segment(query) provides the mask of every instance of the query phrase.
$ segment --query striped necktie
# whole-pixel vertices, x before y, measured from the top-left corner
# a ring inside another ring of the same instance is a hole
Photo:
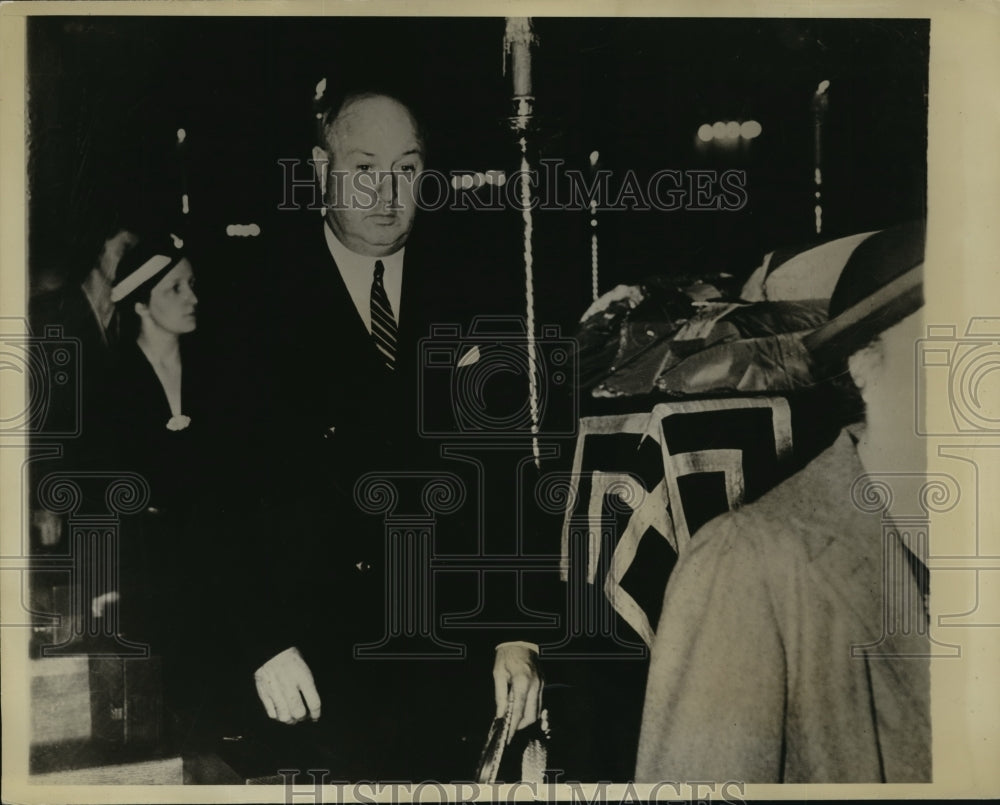
[[[374,276],[371,291],[371,333],[376,346],[382,355],[385,364],[388,369],[393,370],[395,366],[397,335],[397,324],[383,284],[384,266],[381,260],[375,262]]]

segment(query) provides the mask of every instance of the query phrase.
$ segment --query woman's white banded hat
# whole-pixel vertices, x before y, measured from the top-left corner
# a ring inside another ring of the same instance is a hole
[[[125,299],[150,280],[166,272],[184,258],[180,250],[184,241],[171,233],[170,240],[164,239],[145,244],[141,243],[123,257],[117,268],[118,281],[111,290],[111,302],[116,303]]]

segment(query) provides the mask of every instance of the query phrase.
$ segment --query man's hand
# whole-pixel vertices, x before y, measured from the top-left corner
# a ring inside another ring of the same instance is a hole
[[[105,613],[106,606],[109,604],[117,604],[121,598],[117,591],[109,591],[93,598],[91,602],[91,610],[93,618],[103,618]]]
[[[493,673],[495,689],[496,717],[501,718],[507,710],[509,699],[511,704],[511,721],[516,731],[533,723],[537,720],[541,708],[543,677],[538,660],[537,652],[524,643],[506,643],[499,646],[496,651]]]
[[[321,701],[316,689],[312,673],[296,647],[291,647],[271,658],[255,671],[254,676],[257,692],[269,717],[287,724],[294,724],[304,720],[308,717],[315,721],[321,716]]]

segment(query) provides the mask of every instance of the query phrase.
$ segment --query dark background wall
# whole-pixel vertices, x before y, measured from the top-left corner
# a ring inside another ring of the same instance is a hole
[[[307,158],[312,141],[312,99],[317,80],[369,74],[403,85],[417,101],[418,112],[429,130],[430,165],[440,170],[517,169],[519,157],[505,118],[510,112],[510,77],[501,75],[503,19],[397,19],[36,17],[29,20],[30,130],[29,278],[33,288],[52,286],[86,265],[102,226],[125,210],[182,230],[199,247],[199,282],[218,310],[236,311],[243,287],[271,282],[262,247],[281,213],[282,158]],[[539,41],[533,64],[538,156],[563,159],[567,167],[585,169],[593,149],[617,178],[631,168],[641,179],[662,168],[737,168],[747,171],[747,205],[739,211],[604,212],[599,225],[603,289],[653,273],[726,271],[745,277],[769,248],[814,240],[812,97],[820,80],[831,81],[824,144],[824,237],[873,229],[925,214],[928,23],[914,20],[540,19],[534,21]],[[571,326],[590,300],[590,217],[579,210],[536,214],[535,262],[540,320]],[[444,212],[434,220],[453,250],[465,251],[471,268],[512,298],[523,292],[520,222],[517,212]],[[752,119],[760,121],[764,134],[739,149],[698,148],[695,133],[703,122]],[[254,222],[263,228],[257,239],[226,238],[225,225]],[[180,193],[187,189],[191,213],[180,215]],[[183,148],[176,143],[179,127],[188,134]]]

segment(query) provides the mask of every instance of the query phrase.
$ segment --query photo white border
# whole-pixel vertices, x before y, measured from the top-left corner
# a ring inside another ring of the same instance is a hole
[[[0,318],[25,315],[26,225],[25,129],[25,16],[56,15],[355,16],[568,16],[930,18],[930,49],[927,271],[925,321],[929,324],[954,324],[961,334],[969,317],[996,315],[1000,288],[1000,75],[1000,4],[991,0],[926,0],[793,2],[789,0],[696,2],[512,0],[465,4],[453,0],[270,2],[225,0],[194,2],[151,0],[147,2],[15,2],[0,4]],[[797,799],[942,798],[1000,796],[1000,684],[1000,628],[948,628],[948,641],[962,644],[962,659],[932,662],[932,699],[934,783],[923,785],[747,785],[746,798]],[[2,797],[5,802],[286,802],[283,787],[171,786],[44,786],[27,783],[28,734],[27,657],[28,628],[0,629],[3,741]],[[1000,531],[1000,494],[962,494],[962,517],[970,529],[978,527],[983,535]],[[6,561],[21,554],[21,513],[17,506],[0,504],[0,555]],[[966,595],[962,580],[949,577],[933,585],[932,635],[938,615]],[[940,443],[1000,444],[988,434],[981,437],[928,438],[928,472],[949,470],[936,453]],[[0,439],[0,479],[19,478],[23,450]],[[16,584],[0,585],[0,612],[9,613],[20,610]],[[650,787],[617,785],[606,788],[608,799],[626,800]],[[3,411],[14,410],[24,391],[3,380]],[[538,798],[569,797],[567,788],[543,789]],[[943,394],[929,400],[928,405],[946,405]],[[320,801],[339,801],[331,790]],[[0,576],[6,583],[14,574],[5,570]],[[903,136],[874,131],[871,136]]]

